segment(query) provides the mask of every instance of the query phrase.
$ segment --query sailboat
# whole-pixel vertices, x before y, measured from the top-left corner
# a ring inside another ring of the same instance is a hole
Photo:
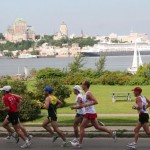
[[[143,66],[143,64],[140,52],[141,51],[137,50],[137,43],[135,43],[135,45],[133,59],[132,67],[128,68],[128,72],[133,73],[131,74],[136,74],[137,70],[138,70],[139,66]]]
[[[20,67],[18,65],[18,74],[17,72],[16,76],[21,76],[20,71]]]

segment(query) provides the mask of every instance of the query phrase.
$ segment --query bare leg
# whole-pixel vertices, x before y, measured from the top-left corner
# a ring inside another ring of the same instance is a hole
[[[79,136],[78,131],[78,126],[82,121],[82,119],[80,118],[75,118],[74,121],[74,126],[73,124],[74,129],[74,133],[76,138],[80,137]]]
[[[66,139],[63,133],[58,127],[58,125],[56,121],[52,121],[51,124],[53,128],[62,139],[64,141],[66,141]]]
[[[48,126],[51,122],[51,121],[47,119],[43,122],[42,127],[47,130],[50,134],[54,135],[54,133],[50,127]]]
[[[150,124],[146,123],[142,125],[144,130],[148,136],[149,134],[150,136],[150,130],[149,125]]]
[[[4,120],[2,125],[4,129],[5,128],[9,134],[13,134],[15,132],[9,125],[8,116],[6,116],[5,120]]]
[[[91,121],[95,128],[101,131],[106,132],[107,132],[111,137],[113,133],[112,130],[108,129],[104,126],[100,126],[97,120],[98,119],[95,119]]]
[[[80,135],[79,144],[82,144],[85,131],[86,126],[88,125],[90,121],[89,122],[88,118],[84,118],[80,126]]]
[[[20,124],[16,124],[18,125],[13,125],[14,128],[16,132],[19,136],[20,137],[25,141],[26,139],[26,137],[22,131],[20,127]]]
[[[135,143],[139,142],[138,141],[139,136],[139,132],[142,126],[142,124],[140,123],[138,123],[135,128],[134,130],[135,134],[134,137],[135,135]]]

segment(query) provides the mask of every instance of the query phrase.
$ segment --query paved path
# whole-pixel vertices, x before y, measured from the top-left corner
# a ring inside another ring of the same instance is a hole
[[[83,148],[81,149],[90,150],[127,150],[126,144],[133,141],[131,140],[133,139],[125,139],[127,138],[122,139],[118,139],[117,143],[114,143],[112,139],[108,138],[86,138],[85,140],[84,138]],[[51,150],[49,149],[56,150],[60,150],[64,149],[73,150],[75,149],[70,145],[66,146],[68,147],[62,148],[60,146],[62,141],[59,139],[53,144],[51,143],[51,139],[49,138],[34,138],[32,142],[32,144],[30,148],[28,149],[33,150]],[[0,138],[0,142],[1,150],[14,150],[19,149],[19,148],[22,143],[22,141],[21,140],[19,144],[11,143],[6,143],[6,141],[4,139]],[[149,143],[150,139],[144,139],[144,138],[139,140],[138,150],[148,150],[150,149],[150,145]],[[70,138],[69,140],[71,140]]]

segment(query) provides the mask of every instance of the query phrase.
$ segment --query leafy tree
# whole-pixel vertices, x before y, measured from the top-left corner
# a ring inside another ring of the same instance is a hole
[[[32,55],[39,55],[39,51],[35,50],[29,53]]]
[[[4,56],[12,57],[13,55],[14,54],[10,51],[5,53],[4,52]]]
[[[74,57],[74,61],[73,62],[69,64],[69,70],[74,73],[80,71],[83,67],[85,64],[84,57],[83,59],[82,54],[77,55],[79,56]]]
[[[95,64],[98,75],[100,75],[104,70],[105,65],[106,61],[106,55],[100,55],[99,59],[98,60]]]

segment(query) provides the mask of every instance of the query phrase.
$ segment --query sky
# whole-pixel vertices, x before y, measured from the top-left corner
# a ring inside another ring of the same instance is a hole
[[[16,18],[24,18],[28,25],[32,25],[34,30],[38,34],[53,34],[59,30],[60,24],[64,21],[67,25],[69,30],[69,34],[74,34],[79,35],[82,29],[85,34],[94,35],[108,35],[111,33],[115,33],[119,35],[125,35],[129,34],[131,30],[135,32],[143,33],[147,33],[150,38],[150,0],[0,0],[0,32],[5,32],[8,26],[12,24]]]

